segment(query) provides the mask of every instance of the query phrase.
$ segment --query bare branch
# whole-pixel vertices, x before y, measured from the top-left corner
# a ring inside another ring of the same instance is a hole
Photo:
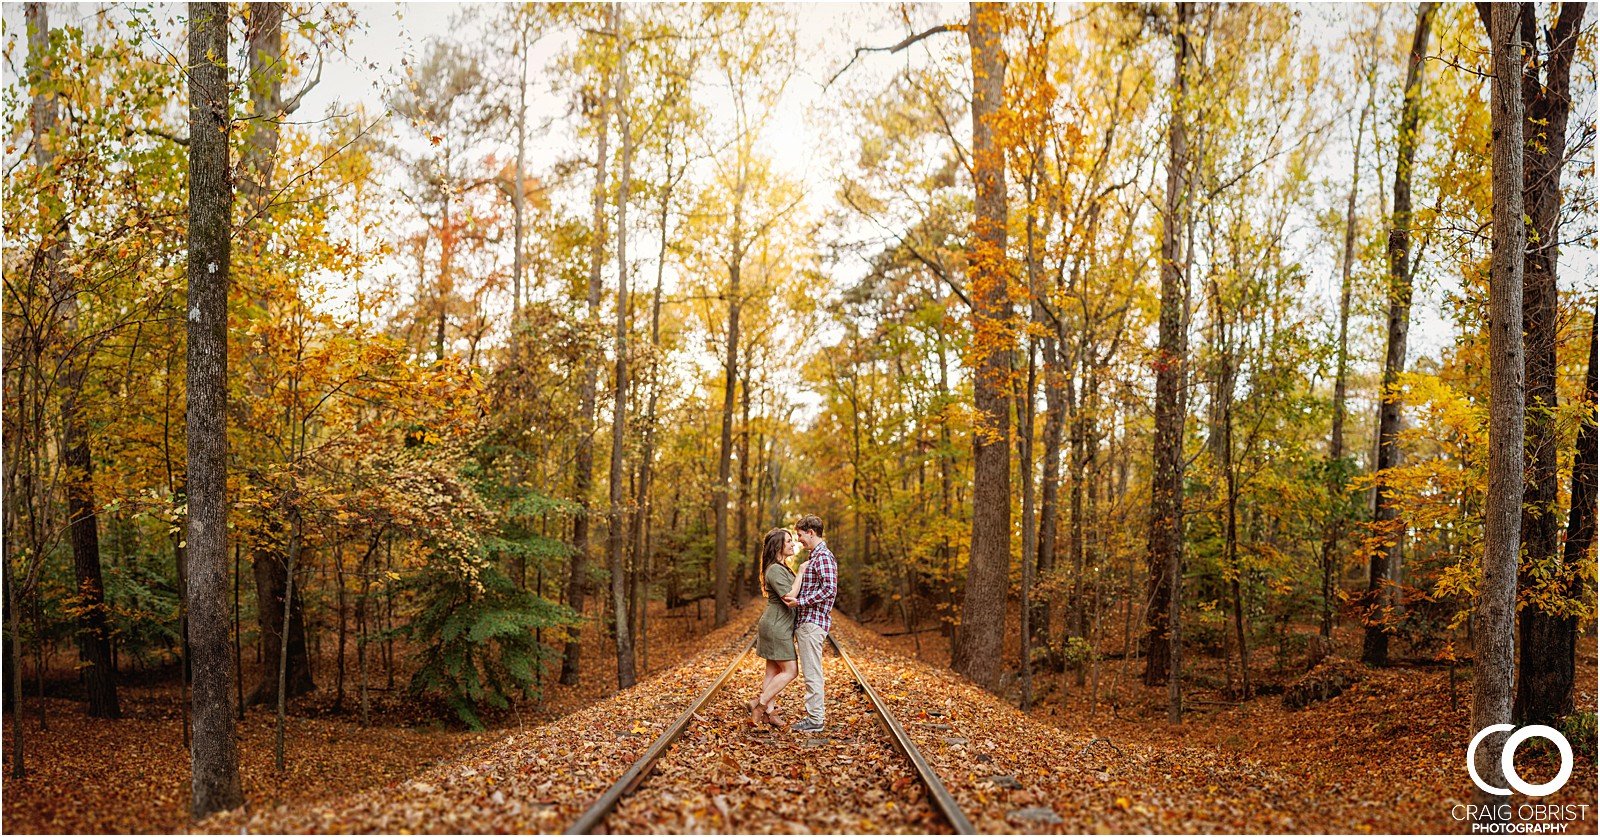
[[[920,41],[937,34],[948,32],[965,32],[967,24],[961,23],[941,24],[920,33],[909,36],[900,42],[890,47],[860,47],[856,48],[850,60],[824,84],[824,89],[828,88],[851,67],[863,53],[874,52],[886,52],[892,54],[898,53]]]

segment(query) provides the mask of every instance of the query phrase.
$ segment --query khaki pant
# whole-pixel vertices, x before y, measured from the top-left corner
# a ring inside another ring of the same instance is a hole
[[[804,622],[797,627],[796,636],[799,664],[804,678],[806,717],[808,721],[818,724],[823,724],[825,719],[824,696],[824,679],[822,667],[822,654],[826,633],[819,624]]]

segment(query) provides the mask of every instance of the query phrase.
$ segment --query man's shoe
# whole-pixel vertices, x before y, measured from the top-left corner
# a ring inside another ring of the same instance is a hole
[[[794,724],[790,727],[791,731],[803,733],[814,733],[824,731],[825,727],[823,723],[814,722],[809,720],[802,720]]]

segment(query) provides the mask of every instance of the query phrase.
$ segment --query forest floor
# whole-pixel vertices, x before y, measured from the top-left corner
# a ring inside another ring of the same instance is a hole
[[[1448,668],[1411,662],[1377,670],[1345,661],[1341,666],[1363,678],[1337,696],[1302,709],[1287,709],[1279,692],[1306,670],[1303,663],[1280,666],[1265,648],[1252,657],[1251,683],[1264,685],[1263,693],[1243,702],[1230,694],[1222,657],[1190,653],[1183,723],[1169,724],[1167,688],[1142,686],[1143,660],[1104,660],[1098,696],[1088,671],[1080,686],[1073,671],[1037,674],[1032,709],[1014,739],[998,742],[1014,755],[1052,749],[1054,758],[1094,768],[1069,787],[1026,797],[1050,797],[1067,831],[1466,833],[1453,805],[1477,801],[1465,764],[1472,696],[1471,667]],[[1559,809],[1555,822],[1570,822],[1567,833],[1595,833],[1599,827],[1595,740],[1575,745],[1574,772],[1560,792],[1535,800],[1516,795],[1511,802],[1584,807]],[[936,665],[939,676],[948,678],[949,640],[936,632],[906,634],[899,622],[873,624],[885,664],[912,667],[918,662]],[[1579,642],[1575,694],[1576,711],[1595,713],[1597,680],[1596,639],[1584,636]],[[1527,782],[1552,779],[1560,763],[1552,750],[1527,744],[1518,750],[1517,770]],[[1008,676],[1000,697],[960,692],[995,718],[1019,718],[1020,683]],[[1335,632],[1334,655],[1360,656],[1361,634],[1348,625]],[[1038,732],[1035,723],[1052,727],[1057,744],[1032,747],[1022,729]],[[1018,659],[1016,618],[1007,632],[1010,661]],[[1068,812],[1084,805],[1100,814],[1072,823]]]
[[[948,645],[936,634],[890,636],[894,625],[861,626],[839,615],[834,630],[981,831],[1036,833],[1428,833],[1464,833],[1457,804],[1472,801],[1462,750],[1471,698],[1470,668],[1459,670],[1452,701],[1448,670],[1420,665],[1367,671],[1344,693],[1301,710],[1288,710],[1276,693],[1241,702],[1225,698],[1221,658],[1192,654],[1189,712],[1177,727],[1165,720],[1165,689],[1139,685],[1140,662],[1104,662],[1098,701],[1071,673],[1040,673],[1032,713],[1017,710],[1014,678],[996,695],[977,688],[945,667]],[[435,719],[398,718],[363,731],[349,715],[315,715],[316,700],[305,700],[290,726],[289,772],[278,778],[271,767],[272,714],[255,710],[241,731],[248,809],[209,819],[198,828],[210,832],[547,832],[563,830],[731,660],[760,605],[751,601],[721,630],[688,616],[652,622],[652,658],[678,663],[613,696],[604,651],[585,645],[590,676],[569,694],[552,693],[548,707],[478,735],[451,730]],[[820,741],[743,727],[739,702],[760,672],[751,659],[638,794],[615,814],[620,831],[780,833],[937,830],[915,785],[887,752],[838,665],[829,659],[830,728]],[[6,786],[5,831],[166,831],[185,827],[186,769],[173,700],[164,705],[173,717],[142,718],[141,690],[129,689],[133,720],[91,723],[74,706],[52,700],[51,732],[29,735],[32,777]],[[1557,806],[1568,833],[1596,833],[1596,773],[1593,755],[1580,755],[1567,786],[1539,803]],[[1594,641],[1580,642],[1577,707],[1593,712],[1597,677]],[[1554,773],[1554,758],[1532,746],[1519,751],[1518,772],[1529,781],[1545,781]],[[1252,682],[1281,684],[1294,673],[1264,659]],[[803,693],[798,682],[781,699],[793,712]],[[1340,649],[1360,640],[1351,634],[1338,636]]]
[[[188,751],[183,739],[182,698],[174,667],[124,675],[118,694],[124,718],[112,722],[85,717],[63,657],[56,667],[47,667],[43,729],[32,666],[26,667],[23,721],[26,777],[10,780],[15,713],[5,714],[3,738],[5,780],[0,829],[7,833],[175,833],[189,828]],[[564,687],[548,676],[543,700],[522,702],[511,710],[488,717],[486,732],[463,730],[449,711],[409,699],[404,689],[411,670],[400,653],[394,691],[371,689],[371,726],[362,728],[352,672],[343,707],[336,706],[334,659],[330,651],[318,658],[316,691],[290,702],[284,773],[274,769],[275,713],[266,707],[252,708],[239,726],[242,789],[252,811],[286,803],[303,803],[391,785],[437,765],[470,756],[515,731],[534,727],[594,704],[615,692],[614,645],[592,626],[581,634],[585,664],[579,684]],[[712,607],[691,604],[669,612],[657,601],[650,610],[651,667],[640,676],[647,681],[710,644]],[[753,621],[760,607],[753,602],[735,615],[733,625]],[[381,665],[371,682],[386,686]],[[247,666],[246,687],[256,678]]]

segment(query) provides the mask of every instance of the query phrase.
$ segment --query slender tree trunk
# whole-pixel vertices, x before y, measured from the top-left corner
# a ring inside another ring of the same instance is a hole
[[[289,667],[289,654],[287,647],[280,649],[276,677],[277,683],[276,696],[275,765],[280,774],[285,768],[285,749],[287,682]],[[291,617],[290,611],[294,597],[294,575],[302,547],[303,527],[300,515],[297,510],[293,515],[291,539],[288,554],[286,577],[287,593],[283,612],[286,623]]]
[[[528,28],[525,9],[519,7],[515,13],[519,21],[518,61],[518,100],[516,134],[517,138],[517,152],[515,168],[516,181],[512,189],[513,211],[514,215],[512,289],[512,309],[514,318],[520,316],[523,298],[526,187],[526,123],[529,56]]]
[[[751,539],[749,533],[749,520],[751,487],[750,472],[750,393],[751,361],[749,347],[746,347],[746,355],[740,390],[740,426],[738,446],[739,466],[735,529],[737,533],[736,542],[740,551],[751,548]],[[760,587],[760,556],[758,548],[752,550],[754,560],[748,565],[751,570],[746,587],[738,591],[741,597],[747,594],[754,595]]]
[[[614,389],[610,471],[610,521],[608,538],[614,632],[616,642],[618,688],[630,688],[636,680],[631,619],[627,618],[627,580],[624,561],[625,538],[625,499],[624,448],[627,411],[629,302],[628,293],[628,267],[626,259],[627,219],[632,155],[631,126],[628,104],[627,42],[619,42],[618,77],[618,125],[622,154],[618,201],[616,246],[619,276],[616,304]],[[610,8],[614,38],[622,39],[621,5]]]
[[[231,194],[228,131],[231,122],[227,84],[227,4],[202,1],[188,6],[189,46],[189,163],[187,351],[187,487],[190,576],[187,602],[193,665],[192,815],[198,819],[242,804],[231,692],[226,603],[226,523],[227,304],[229,277]]]
[[[1576,622],[1572,618],[1545,610],[1544,603],[1566,599],[1565,590],[1578,580],[1578,566],[1563,561],[1559,551],[1558,486],[1557,358],[1558,314],[1557,272],[1561,201],[1560,183],[1567,147],[1566,136],[1570,107],[1570,70],[1586,2],[1563,3],[1554,27],[1549,31],[1545,77],[1541,80],[1536,11],[1526,7],[1520,29],[1528,58],[1524,66],[1520,91],[1525,114],[1524,199],[1531,237],[1524,263],[1522,295],[1525,348],[1527,485],[1522,517],[1522,561],[1518,587],[1524,603],[1519,611],[1518,680],[1513,714],[1520,723],[1550,725],[1571,710],[1575,660],[1571,655]]]
[[[337,623],[336,634],[337,638],[336,653],[336,690],[334,708],[342,712],[345,694],[347,618],[345,573],[343,563],[343,542],[336,541],[330,556],[334,563],[336,586],[336,611]]]
[[[1397,389],[1398,376],[1405,370],[1412,287],[1411,234],[1411,181],[1420,129],[1421,99],[1427,50],[1436,3],[1420,3],[1410,52],[1398,139],[1393,208],[1388,239],[1388,334],[1379,411],[1376,470],[1380,473],[1398,464],[1400,452],[1401,407]],[[1397,519],[1398,511],[1381,488],[1375,492],[1373,522],[1380,531],[1380,541],[1370,556],[1368,588],[1362,599],[1366,622],[1362,659],[1369,665],[1386,665],[1388,658],[1389,627],[1385,624],[1383,601],[1391,566],[1403,544],[1404,534]]]
[[[79,291],[60,269],[68,223],[58,197],[46,197],[54,241],[43,247],[41,271],[58,309],[61,382],[60,391],[61,445],[69,534],[76,583],[77,641],[89,716],[100,718],[120,718],[100,558],[98,525],[93,488],[93,462],[87,422],[80,405],[88,371],[87,359],[75,351]],[[59,107],[55,95],[43,92],[51,83],[50,63],[42,59],[49,53],[50,30],[45,3],[28,3],[25,9],[29,42],[29,70],[35,89],[30,112],[34,137],[34,163],[40,171],[51,171],[55,164],[55,140]]]
[[[1494,75],[1491,87],[1492,175],[1493,220],[1489,307],[1489,375],[1490,379],[1488,489],[1485,501],[1483,574],[1471,629],[1474,654],[1472,732],[1511,721],[1516,584],[1524,483],[1524,370],[1522,298],[1526,232],[1523,201],[1523,110],[1520,89],[1524,52],[1520,37],[1521,19],[1530,9],[1520,4],[1495,4],[1491,10],[1490,37]],[[1507,787],[1500,766],[1500,750],[1505,739],[1497,734],[1476,751],[1478,772],[1491,786]]]
[[[1036,578],[1047,578],[1054,572],[1060,510],[1060,461],[1065,422],[1065,414],[1062,389],[1066,373],[1061,364],[1062,342],[1059,329],[1053,329],[1043,344],[1043,373],[1046,410],[1043,434],[1043,466],[1036,564]],[[1051,634],[1051,612],[1049,596],[1036,596],[1032,603],[1033,611],[1029,619],[1030,628],[1036,641],[1048,644]]]
[[[1035,341],[1030,337],[1027,342],[1027,372],[1017,399],[1019,476],[1022,482],[1022,578],[1020,610],[1021,682],[1021,708],[1027,712],[1033,700],[1032,691],[1031,633],[1029,625],[1034,580],[1034,563],[1028,558],[1036,552],[1036,490],[1033,478],[1034,471],[1033,456],[1034,397],[1036,381]]]
[[[1183,262],[1187,257],[1180,246],[1187,189],[1188,152],[1186,124],[1190,4],[1177,2],[1173,39],[1175,52],[1173,93],[1168,138],[1169,152],[1165,198],[1162,215],[1161,290],[1154,413],[1154,463],[1148,552],[1149,588],[1146,616],[1148,651],[1143,682],[1151,686],[1169,682],[1176,696],[1178,627],[1174,622],[1180,600],[1178,593],[1183,544],[1183,440],[1186,409],[1187,325],[1188,317]],[[1180,719],[1175,700],[1168,713],[1174,722]]]
[[[724,392],[717,478],[713,491],[714,535],[713,579],[714,599],[714,626],[719,627],[727,623],[730,615],[729,531],[728,508],[730,502],[731,462],[733,447],[732,429],[739,368],[739,340],[743,246],[743,213],[744,177],[741,173],[734,206],[733,253],[729,263],[728,322],[724,363]]]
[[[1083,357],[1087,348],[1081,340],[1072,353],[1073,359],[1067,371],[1065,402],[1071,428],[1069,446],[1069,508],[1072,521],[1068,539],[1068,556],[1073,566],[1073,580],[1071,607],[1068,616],[1071,622],[1067,627],[1068,635],[1086,640],[1087,618],[1085,591],[1085,531],[1089,522],[1084,513],[1085,473],[1086,418],[1084,408],[1084,393],[1079,388],[1078,377],[1083,367]],[[1075,665],[1074,681],[1077,686],[1084,685],[1085,670],[1081,663]]]
[[[580,409],[577,445],[574,461],[574,491],[580,510],[573,522],[573,548],[570,558],[567,603],[581,618],[587,586],[586,579],[590,530],[590,514],[599,358],[592,356],[585,359],[580,392]],[[597,120],[596,178],[592,198],[593,215],[587,313],[590,323],[598,320],[602,286],[602,269],[606,234],[605,205],[611,96],[608,90],[602,94]],[[578,626],[572,626],[565,648],[560,683],[573,686],[579,680],[581,647]]]
[[[999,686],[1011,550],[1011,530],[1009,440],[1011,430],[1006,393],[1013,339],[1013,316],[1009,300],[1010,270],[1006,254],[1007,218],[1005,148],[994,128],[1003,106],[1006,57],[1003,44],[1005,11],[999,3],[972,3],[968,27],[973,85],[972,152],[976,197],[974,240],[968,259],[971,288],[974,353],[973,381],[975,414],[973,469],[973,515],[967,581],[953,668],[988,689]]]
[[[1338,549],[1345,523],[1344,500],[1347,494],[1343,467],[1348,368],[1348,329],[1352,291],[1352,273],[1354,261],[1357,218],[1356,214],[1361,158],[1366,123],[1374,106],[1376,89],[1376,68],[1369,67],[1368,96],[1359,117],[1352,159],[1352,169],[1347,198],[1342,260],[1338,337],[1333,402],[1333,413],[1328,456],[1330,473],[1330,494],[1336,506],[1326,526],[1321,554],[1321,586],[1322,610],[1319,631],[1324,640],[1332,638],[1334,590],[1339,564]]]

